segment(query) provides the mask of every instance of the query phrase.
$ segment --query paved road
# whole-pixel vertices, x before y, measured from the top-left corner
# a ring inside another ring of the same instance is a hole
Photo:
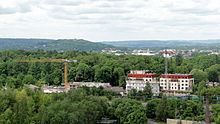
[[[156,124],[156,122],[152,121],[154,120],[148,119],[148,124]]]

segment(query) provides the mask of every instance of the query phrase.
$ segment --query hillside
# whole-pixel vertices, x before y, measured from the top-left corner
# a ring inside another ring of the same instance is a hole
[[[16,50],[16,49],[29,50],[34,50],[39,49],[50,50],[65,51],[70,50],[89,51],[100,51],[105,48],[114,48],[114,46],[100,43],[91,42],[86,40],[80,39],[60,39],[56,40],[48,39],[18,39],[4,38],[0,38],[0,51],[5,50],[11,49]]]
[[[139,48],[178,48],[187,49],[196,48],[211,49],[209,48],[215,49],[219,49],[220,47],[220,40],[216,39],[218,40],[146,40],[122,41],[108,41],[100,42],[107,45],[119,46],[122,47]]]

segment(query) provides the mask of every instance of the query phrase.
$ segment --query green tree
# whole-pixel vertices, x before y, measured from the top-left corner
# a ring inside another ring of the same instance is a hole
[[[199,81],[198,88],[198,95],[202,95],[202,90],[206,88],[206,82],[205,81],[201,81],[200,83]]]
[[[146,113],[144,111],[145,109],[141,107],[138,109],[137,109],[133,112],[128,115],[127,120],[129,120],[125,123],[132,124],[146,124],[148,119],[147,120]]]
[[[75,80],[78,81],[91,81],[91,79],[90,78],[94,76],[92,72],[92,71],[89,66],[84,63],[80,63],[77,67],[76,69],[76,73]]]
[[[195,82],[196,86],[199,82],[203,81],[207,81],[208,77],[208,74],[205,72],[201,70],[197,69],[194,69],[189,73],[193,75]]]
[[[32,98],[27,96],[27,94],[25,90],[21,90],[16,93],[16,97],[15,98],[16,102],[13,107],[14,114],[13,123],[20,124],[29,124],[31,122],[32,118],[32,116],[33,112],[32,114],[33,107],[32,109],[33,103]]]
[[[206,71],[208,74],[208,80],[212,82],[219,82],[220,67],[220,64],[217,64],[213,65],[206,69]]]
[[[147,82],[145,87],[141,94],[141,95],[146,97],[147,98],[151,98],[153,95],[152,91],[152,87],[151,87],[149,82]]]
[[[182,64],[183,59],[181,54],[177,54],[175,59],[176,61],[176,65],[179,66]]]
[[[164,121],[165,122],[168,116],[168,112],[167,107],[168,103],[167,105],[167,100],[166,99],[162,99],[160,103],[158,105],[156,109],[156,119],[162,121]]]
[[[156,118],[156,111],[158,104],[162,101],[159,99],[155,99],[148,101],[148,102],[146,106],[146,113],[148,118]]]
[[[36,79],[31,75],[26,75],[23,80],[23,83],[28,84],[36,84]]]

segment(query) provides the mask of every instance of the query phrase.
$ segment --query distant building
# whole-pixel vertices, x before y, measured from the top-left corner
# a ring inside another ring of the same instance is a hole
[[[194,83],[194,80],[193,75],[189,74],[163,74],[160,79],[160,86],[161,92],[162,90],[164,94],[165,93],[172,95],[186,95],[190,93],[191,91],[192,93],[192,87]]]
[[[107,87],[111,87],[110,83],[106,83],[94,82],[71,82],[70,84],[69,82],[70,89],[75,88],[82,86],[91,87],[98,87],[96,88],[101,87],[106,88]]]
[[[124,87],[105,87],[104,90],[112,91],[117,93],[121,95],[122,96],[124,96],[125,92],[126,91],[122,88]]]
[[[106,48],[101,51],[104,53],[117,55],[124,55],[128,54],[124,51],[115,49],[116,48]]]
[[[132,89],[136,89],[138,91],[143,91],[146,86],[147,83],[149,83],[152,89],[152,92],[154,96],[158,96],[160,92],[159,82],[157,80],[157,74],[153,73],[150,72],[152,71],[146,70],[132,70],[131,69],[130,74],[127,75],[126,86],[126,92],[129,93]]]
[[[166,49],[162,51],[162,53],[163,57],[167,58],[171,58],[175,56],[176,56],[177,51],[174,49]]]
[[[133,50],[132,53],[134,55],[139,55],[152,56],[156,55],[157,53],[154,52],[149,50],[150,49],[146,50]]]
[[[50,86],[44,85],[46,86],[42,86],[41,89],[44,93],[50,93],[48,94],[53,93],[60,93],[69,91],[67,90],[63,87],[56,87]]]
[[[207,82],[207,86],[211,87],[215,87],[220,86],[220,83],[216,82]]]

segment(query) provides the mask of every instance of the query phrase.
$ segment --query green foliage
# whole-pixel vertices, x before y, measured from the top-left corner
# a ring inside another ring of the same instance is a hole
[[[220,95],[220,87],[213,87],[211,88],[204,89],[201,91],[201,95],[205,96],[205,93],[207,93],[211,96],[218,95]]]
[[[212,110],[211,108],[212,114],[212,120],[213,120],[217,123],[215,124],[219,124],[220,122],[220,105],[216,104],[217,105],[212,105]]]
[[[165,122],[167,118],[179,119],[194,120],[199,121],[204,120],[204,109],[202,104],[191,101],[190,100],[186,101],[181,101],[177,99],[165,99],[164,97],[164,99],[156,101],[149,101],[149,106],[147,103],[147,112],[150,112],[146,115],[150,114],[149,117],[151,116],[151,118],[155,118],[160,121],[164,121]],[[154,114],[155,112],[155,116],[151,115],[151,113]]]
[[[157,120],[163,121],[167,121],[166,120],[168,116],[168,112],[167,107],[168,106],[167,101],[166,99],[162,99],[160,103],[158,105],[156,109],[156,114],[155,112]]]
[[[0,90],[0,123],[13,124],[28,124],[32,123],[41,124],[45,124],[49,123],[54,124],[62,123],[67,124],[72,123],[87,124],[91,124],[95,123],[103,117],[107,116],[108,105],[106,97],[98,97],[85,94],[83,89],[78,89],[67,93],[67,94],[63,93],[59,94],[44,94],[40,91],[34,91],[25,89],[17,90],[13,90],[9,89],[5,91]]]
[[[63,52],[38,50],[36,51],[12,50],[0,52],[0,87],[5,86],[18,88],[23,86],[25,84],[32,84],[41,85],[45,84],[52,85],[60,85],[63,81],[63,63],[21,63],[15,62],[15,60],[26,59],[67,59],[76,59],[80,62],[76,63],[69,63],[69,81],[86,81],[107,82],[114,86],[120,86],[125,87],[126,82],[125,82],[127,73],[131,70],[145,69],[149,69],[158,74],[164,73],[164,58],[159,56],[140,56],[130,55],[118,56],[100,53],[80,51],[74,51],[74,50]],[[194,76],[195,80],[195,88],[202,80],[207,81],[211,76],[209,75],[215,75],[214,81],[217,81],[217,75],[216,71],[219,72],[219,66],[214,64],[219,64],[220,56],[215,56],[211,55],[207,56],[194,56],[192,59],[181,59],[181,64],[176,65],[177,60],[173,59],[168,60],[169,65],[168,72],[171,73],[187,73],[191,72]],[[193,91],[197,91],[196,87]]]
[[[0,50],[12,49],[16,50],[20,49],[31,50],[35,50],[39,49],[50,50],[65,51],[75,49],[73,50],[88,51],[100,51],[105,48],[115,48],[114,46],[108,45],[107,45],[100,43],[91,42],[86,40],[80,39],[61,39],[57,40],[47,39],[10,39],[0,38],[0,42],[1,46],[0,45]]]
[[[148,101],[148,102],[146,106],[146,110],[147,116],[149,118],[156,118],[156,111],[158,104],[162,101],[159,99],[155,99]]]
[[[138,123],[143,124],[147,122],[146,111],[146,110],[140,103],[135,100],[122,98],[123,99],[114,99],[110,107],[110,114],[113,114],[115,119],[116,118],[120,120],[118,121],[121,123],[129,123],[133,124]]]
[[[207,85],[206,87],[206,82],[205,81],[201,81],[200,83],[199,81],[198,88],[198,93],[197,94],[201,96],[203,95],[202,91],[206,89]]]
[[[133,90],[129,91],[128,97],[134,99],[145,101],[149,99],[153,96],[152,89],[149,83],[146,83],[146,85],[143,91],[138,91],[135,89],[131,89]]]
[[[126,74],[132,69],[149,69],[156,73],[161,74],[164,72],[164,58],[157,56],[138,56],[130,55],[118,56],[100,53],[75,51],[73,50],[65,52],[50,51],[36,50],[38,51],[11,50],[0,52],[0,122],[5,124],[23,123],[42,123],[95,123],[103,117],[107,117],[111,119],[117,119],[121,123],[146,123],[147,117],[164,121],[168,118],[204,120],[203,105],[192,101],[185,101],[165,99],[159,100],[152,100],[148,101],[146,108],[139,102],[133,99],[125,99],[121,98],[115,99],[113,97],[119,95],[110,91],[105,91],[101,88],[91,88],[85,87],[79,88],[68,93],[54,94],[44,94],[39,91],[24,90],[20,88],[28,84],[42,85],[46,84],[53,85],[60,85],[63,81],[63,63],[18,63],[14,60],[27,59],[43,59],[47,58],[66,59],[77,59],[79,63],[69,63],[69,81],[90,81],[107,82],[114,86],[121,86],[125,87]],[[208,79],[211,81],[217,81],[219,73],[219,64],[220,56],[209,55],[209,56],[198,55],[190,59],[183,59],[181,60],[169,59],[168,73],[189,73],[193,74],[195,79],[195,91],[202,95],[208,92],[211,96],[216,95],[220,95],[220,91],[219,87],[211,88],[205,88],[205,83]],[[133,91],[129,96],[130,98],[134,97],[140,100],[151,98],[152,94],[149,86],[147,86],[144,91]],[[212,111],[215,122],[218,122],[218,112]],[[13,91],[9,88],[18,88]],[[218,110],[215,106],[213,110]]]
[[[193,69],[190,73],[193,75],[195,82],[195,84],[197,84],[202,81],[207,81],[208,77],[207,73],[201,70],[197,69]]]
[[[176,57],[176,65],[179,66],[182,64],[183,60],[182,55],[181,54],[177,54]]]
[[[220,70],[220,64],[216,64],[214,65],[213,65],[206,69],[207,74],[208,72],[208,77],[209,81],[214,82],[219,82]]]
[[[125,123],[130,124],[146,124],[147,122],[147,118],[143,108],[138,108],[140,109],[137,109],[133,112],[129,114],[127,118],[128,118],[128,121]]]

